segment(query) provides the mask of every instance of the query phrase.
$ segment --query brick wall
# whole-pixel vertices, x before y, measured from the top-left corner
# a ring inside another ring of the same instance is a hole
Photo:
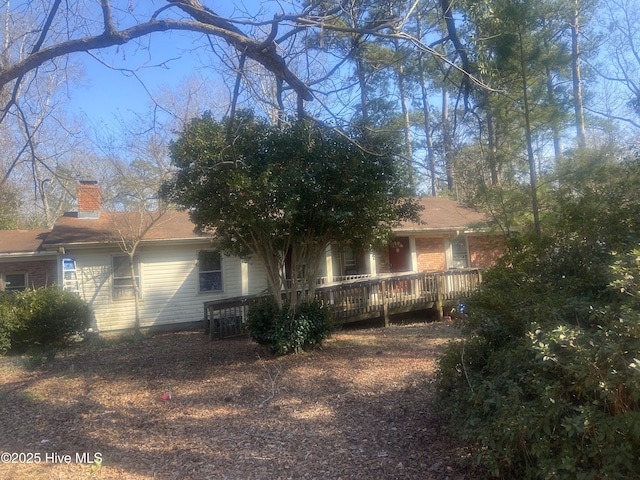
[[[29,261],[17,262],[0,263],[0,276],[4,280],[4,275],[14,273],[16,274],[27,273],[27,280],[29,288],[38,288],[52,285],[57,282],[57,265],[56,260],[50,260]]]
[[[468,246],[470,254],[470,268],[488,268],[494,265],[499,258],[504,254],[505,242],[503,237],[494,235],[492,236],[472,236],[468,237]]]
[[[100,189],[96,182],[92,181],[81,181],[77,186],[77,193],[78,213],[95,213],[101,211],[101,200]]]
[[[446,269],[445,252],[445,245],[443,237],[418,237],[415,239],[416,245],[416,249],[418,268],[418,272],[433,271],[441,271]]]
[[[496,235],[489,235],[485,236],[467,236],[467,242],[470,258],[470,268],[488,268],[494,265],[499,258],[503,255],[505,246],[504,238]],[[417,268],[418,272],[446,271],[445,237],[415,237]],[[378,274],[391,272],[387,250],[376,252]]]

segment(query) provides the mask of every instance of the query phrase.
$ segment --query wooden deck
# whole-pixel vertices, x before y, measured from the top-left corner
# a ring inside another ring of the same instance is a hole
[[[343,324],[371,319],[381,319],[387,326],[392,315],[433,308],[442,316],[442,304],[458,302],[475,290],[481,282],[481,272],[476,269],[470,270],[455,270],[440,272],[430,272],[363,278],[320,286],[316,291],[315,297],[332,310],[334,323]],[[245,333],[244,325],[248,310],[260,297],[240,297],[204,303],[205,331],[213,338],[222,338]]]

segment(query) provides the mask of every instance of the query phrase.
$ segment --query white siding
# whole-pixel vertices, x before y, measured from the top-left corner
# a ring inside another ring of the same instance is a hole
[[[254,295],[259,294],[267,291],[268,287],[266,270],[263,264],[256,260],[248,260],[248,295]]]
[[[139,263],[141,288],[140,309],[141,327],[167,325],[199,321],[203,319],[203,302],[242,295],[242,271],[240,258],[222,257],[223,291],[212,293],[199,293],[197,255],[198,250],[209,248],[208,242],[199,245],[141,246],[136,253]],[[109,331],[133,328],[135,323],[135,303],[133,298],[117,300],[112,299],[111,256],[123,254],[117,249],[87,250],[75,250],[68,248],[66,255],[76,260],[81,294],[94,310],[99,331]],[[250,261],[248,270],[249,276],[249,294],[257,293],[267,287],[263,269]]]

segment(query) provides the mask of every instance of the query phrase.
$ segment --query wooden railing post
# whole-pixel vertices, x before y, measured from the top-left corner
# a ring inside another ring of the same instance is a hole
[[[210,325],[208,311],[208,306],[206,302],[204,304],[204,332],[205,334],[209,334],[210,330]]]
[[[382,307],[382,314],[384,322],[384,326],[387,327],[390,325],[389,307],[388,302],[388,297],[387,292],[388,284],[387,280],[383,279],[381,283]]]
[[[438,322],[443,320],[443,297],[446,292],[445,278],[443,274],[436,275],[436,310]]]

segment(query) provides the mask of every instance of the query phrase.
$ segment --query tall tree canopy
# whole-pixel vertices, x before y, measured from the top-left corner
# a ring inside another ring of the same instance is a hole
[[[536,215],[537,176],[553,169],[572,146],[596,146],[599,137],[620,142],[621,125],[628,125],[627,135],[637,134],[637,35],[634,30],[637,8],[630,0],[440,1],[313,0],[216,3],[210,0],[164,0],[152,3],[115,0],[64,2],[57,0],[17,0],[1,4],[0,21],[4,25],[0,52],[0,140],[5,154],[0,163],[0,184],[17,182],[22,204],[36,203],[34,211],[51,224],[72,195],[65,189],[96,157],[79,151],[86,136],[80,124],[70,124],[64,107],[82,73],[76,61],[87,57],[144,84],[143,68],[158,67],[158,78],[164,78],[163,66],[174,70],[195,65],[207,80],[223,78],[229,89],[219,88],[227,114],[242,108],[260,109],[276,123],[290,115],[324,121],[347,130],[352,121],[364,121],[377,128],[403,132],[403,155],[407,164],[413,166],[417,189],[436,195],[443,194],[498,212],[511,223],[512,198],[522,199],[521,191],[530,191],[529,210]],[[173,116],[177,112],[148,85],[143,85],[154,107],[153,123],[159,111]],[[172,34],[180,52],[168,53],[157,41]],[[199,113],[214,106],[204,102],[193,109]]]
[[[267,270],[270,290],[281,306],[281,289],[286,290],[286,299],[293,310],[298,300],[297,291],[313,293],[321,258],[329,242],[348,242],[363,247],[386,237],[395,223],[402,219],[415,218],[418,207],[410,197],[394,154],[397,143],[390,139],[372,135],[364,129],[351,132],[357,143],[332,130],[301,120],[281,129],[273,126],[247,112],[240,112],[233,121],[217,122],[209,114],[195,119],[187,125],[171,148],[172,159],[177,171],[174,178],[165,183],[163,193],[166,198],[189,210],[193,221],[201,229],[214,231],[220,249],[226,253],[243,257],[252,256],[262,261]],[[287,256],[291,263],[284,268]]]

